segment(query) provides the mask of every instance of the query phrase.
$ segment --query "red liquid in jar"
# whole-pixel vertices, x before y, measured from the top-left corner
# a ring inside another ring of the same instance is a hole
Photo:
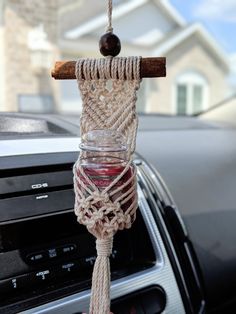
[[[93,167],[85,165],[83,167],[85,173],[88,177],[101,192],[106,188],[122,173],[126,166],[102,162],[103,163],[96,167]],[[115,190],[129,180],[133,174],[134,170],[131,165],[126,172],[109,191],[109,193]],[[134,183],[133,180],[122,189],[113,195],[110,198],[113,202],[123,194],[129,190]],[[92,190],[93,189],[90,184],[82,174],[78,170],[77,174],[82,182]],[[121,207],[125,212],[129,208],[133,201],[135,197],[131,197],[127,202],[121,205]],[[84,190],[83,193],[88,194]]]

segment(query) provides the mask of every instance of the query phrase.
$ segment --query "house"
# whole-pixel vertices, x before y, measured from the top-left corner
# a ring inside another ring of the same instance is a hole
[[[217,43],[200,24],[188,24],[167,0],[131,0],[129,1],[120,1],[115,7],[113,13],[113,21],[114,31],[120,38],[122,42],[122,55],[163,56],[167,56],[167,78],[143,80],[138,106],[141,111],[177,114],[190,114],[204,110],[225,98],[229,94],[226,79],[229,69],[226,57]],[[79,52],[79,56],[98,56],[97,41],[104,31],[107,21],[106,13],[93,14],[77,24],[73,23],[73,17],[69,14],[73,28],[67,24],[61,31],[60,49],[65,58],[74,59]],[[62,19],[66,20],[66,12]]]
[[[190,114],[204,110],[221,101],[228,96],[229,90],[226,79],[229,71],[227,57],[216,42],[200,24],[188,24],[170,3],[168,0],[114,0],[113,21],[114,32],[118,35],[122,43],[122,50],[120,55],[167,56],[167,78],[144,79],[139,94],[138,108],[140,111],[173,114]],[[46,38],[51,43],[53,59],[59,58],[73,60],[79,57],[99,56],[98,41],[105,29],[107,21],[105,1],[83,0],[63,0],[39,1],[40,10],[34,10],[32,4],[35,0],[30,1],[22,0],[17,1],[11,0],[6,0],[6,11],[9,16],[17,5],[27,6],[27,14],[20,17],[20,21],[24,27],[24,32],[29,32],[38,28],[40,23],[44,24],[41,37]],[[66,112],[81,111],[81,106],[75,81],[52,82],[48,77],[46,85],[43,81],[48,74],[45,70],[38,73],[31,69],[29,76],[34,78],[29,80],[30,89],[23,83],[15,88],[11,85],[12,94],[10,98],[14,98],[14,105],[12,100],[7,102],[10,109],[18,107],[28,108],[27,92],[31,94],[30,102],[34,99],[35,106],[40,102],[46,107],[46,101],[50,103],[60,111]],[[11,62],[17,59],[16,69],[20,70],[21,62],[13,54]],[[24,40],[10,51],[17,51],[23,47]],[[34,18],[29,21],[30,2]],[[27,71],[26,67],[22,78],[27,81]],[[17,94],[23,94],[24,98],[14,95],[15,90]],[[9,22],[8,29],[12,32],[12,26]],[[27,61],[29,65],[29,54],[27,50]],[[19,20],[19,15],[12,17]]]
[[[212,108],[215,110],[210,110],[201,115],[200,117],[202,120],[206,120],[210,121],[211,120],[215,122],[218,121],[221,123],[225,123],[227,125],[231,126],[235,126],[236,105],[236,94],[232,94],[231,96],[225,99],[221,102],[217,104]]]

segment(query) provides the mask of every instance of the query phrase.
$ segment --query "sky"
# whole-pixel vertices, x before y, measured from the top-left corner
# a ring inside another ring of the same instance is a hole
[[[169,0],[170,2],[185,19],[189,22],[199,22],[203,24],[214,38],[216,39],[226,53],[231,55],[236,59],[236,0]]]

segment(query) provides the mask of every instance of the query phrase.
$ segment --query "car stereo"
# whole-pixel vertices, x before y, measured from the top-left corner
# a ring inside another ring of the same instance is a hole
[[[72,162],[63,164],[38,166],[25,166],[12,169],[5,169],[1,172],[0,185],[0,303],[1,313],[15,313],[44,303],[49,300],[57,299],[89,288],[93,265],[96,257],[95,240],[84,227],[77,223],[76,218],[73,212],[74,197],[72,175]],[[111,257],[111,265],[112,279],[116,279],[150,267],[155,264],[156,259],[146,227],[139,211],[133,228],[117,233]]]

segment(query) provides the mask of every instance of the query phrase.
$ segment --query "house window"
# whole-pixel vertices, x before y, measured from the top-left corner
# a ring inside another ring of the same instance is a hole
[[[175,113],[180,115],[197,113],[205,109],[207,109],[208,105],[208,87],[207,80],[200,74],[194,71],[190,71],[183,73],[177,77],[175,89],[176,90],[175,95],[176,93],[175,100]]]
[[[200,112],[203,108],[203,86],[199,85],[194,85],[193,88],[193,110],[195,113]]]
[[[137,93],[138,93],[138,96],[136,104],[136,108],[139,113],[145,113],[146,111],[146,100],[147,94],[146,96],[147,92],[147,82],[144,81],[140,86],[140,88]]]
[[[187,86],[185,85],[180,84],[178,85],[177,86],[177,114],[181,115],[186,114],[187,108]]]
[[[35,94],[21,94],[23,95],[18,95],[18,108],[19,112],[44,113],[52,113],[55,109],[55,104],[52,95]]]
[[[82,102],[79,92],[78,94],[78,89],[76,81],[70,80],[63,80],[59,82],[61,83],[60,84],[61,100],[60,109],[63,113],[73,114],[74,113],[80,114],[82,110]]]

